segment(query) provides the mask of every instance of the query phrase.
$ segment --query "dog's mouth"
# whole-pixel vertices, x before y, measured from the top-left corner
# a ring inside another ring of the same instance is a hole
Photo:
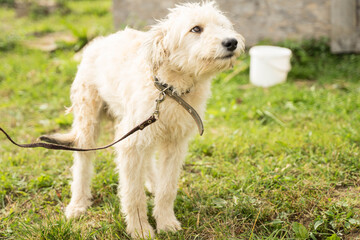
[[[224,60],[229,59],[233,57],[235,54],[234,53],[230,53],[230,54],[220,57],[218,57],[215,59]]]

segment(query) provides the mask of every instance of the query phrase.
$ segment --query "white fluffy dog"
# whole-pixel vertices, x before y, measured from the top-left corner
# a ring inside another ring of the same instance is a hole
[[[97,38],[85,49],[81,63],[71,89],[72,106],[69,110],[75,115],[71,133],[52,136],[59,142],[72,143],[76,146],[85,148],[94,147],[97,136],[101,112],[105,108],[114,119],[117,139],[149,117],[154,111],[159,92],[154,85],[155,75],[161,82],[172,86],[175,92],[179,95],[203,116],[207,100],[210,95],[211,78],[222,70],[230,68],[244,48],[244,38],[235,31],[231,23],[217,8],[213,1],[200,4],[192,3],[180,5],[170,10],[170,14],[151,28],[147,33],[128,28],[106,37]],[[120,177],[119,192],[122,210],[126,220],[128,233],[133,237],[150,237],[155,235],[147,217],[146,195],[144,189],[144,183],[155,196],[153,215],[157,224],[157,231],[175,231],[181,229],[179,221],[175,217],[173,206],[177,191],[177,182],[187,149],[189,139],[196,130],[196,125],[191,116],[174,100],[167,98],[160,105],[160,115],[158,121],[143,130],[132,135],[115,146],[117,154],[116,162]],[[67,218],[80,216],[91,203],[91,194],[90,185],[93,167],[91,161],[93,153],[74,152],[73,181],[71,186],[72,198],[66,209]],[[155,151],[159,151],[159,159],[154,160]]]

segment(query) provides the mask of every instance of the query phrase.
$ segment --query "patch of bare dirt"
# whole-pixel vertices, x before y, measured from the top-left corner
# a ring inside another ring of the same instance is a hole
[[[353,207],[360,208],[360,186],[343,186],[334,190],[331,194],[331,196],[332,200],[337,202],[340,201],[344,201],[352,205]]]
[[[32,40],[28,40],[24,42],[24,45],[30,48],[36,49],[49,52],[53,51],[57,49],[57,42],[60,41],[68,42],[72,42],[76,41],[76,39],[73,35],[69,33],[60,32],[56,32],[54,33],[50,33]]]
[[[344,240],[360,240],[360,232],[356,231],[355,231],[351,232],[352,233],[346,235],[345,237],[344,235]]]

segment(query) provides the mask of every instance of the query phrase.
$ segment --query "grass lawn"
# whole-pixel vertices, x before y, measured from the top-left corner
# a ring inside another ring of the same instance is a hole
[[[245,54],[233,70],[221,74],[213,81],[213,96],[209,102],[205,120],[205,133],[203,137],[196,136],[192,142],[179,183],[179,189],[175,204],[175,212],[184,229],[176,233],[164,233],[157,235],[157,239],[360,239],[360,55],[330,55],[327,40],[323,40],[285,41],[279,44],[293,49],[293,68],[286,83],[266,89],[249,86],[248,71],[249,57]],[[17,19],[12,9],[0,7],[0,126],[7,130],[17,141],[27,143],[46,133],[64,131],[70,128],[72,117],[64,114],[64,106],[70,106],[69,92],[78,64],[73,58],[76,51],[92,36],[112,32],[111,1],[84,2],[68,2],[70,13],[63,15],[57,13],[50,16],[33,15]],[[16,148],[0,136],[0,239],[130,239],[125,232],[125,224],[120,212],[117,194],[117,178],[112,150],[98,151],[95,163],[95,172],[92,188],[93,204],[86,215],[76,220],[66,221],[63,211],[70,199],[72,153],[40,149],[29,150]],[[69,35],[75,39],[74,43],[58,42],[56,50],[49,52],[40,51],[27,46],[27,42],[35,41],[54,32]],[[112,141],[111,123],[104,122],[99,146]],[[155,227],[155,221],[151,214],[153,200],[149,193],[148,202],[150,223]],[[232,73],[243,67],[239,74]]]

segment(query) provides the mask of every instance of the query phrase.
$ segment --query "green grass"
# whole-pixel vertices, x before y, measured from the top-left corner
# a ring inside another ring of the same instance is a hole
[[[267,89],[257,88],[248,84],[248,69],[229,80],[230,71],[221,74],[213,81],[213,96],[209,102],[205,122],[205,133],[203,137],[196,136],[192,142],[179,183],[179,189],[175,205],[175,212],[183,227],[178,233],[161,233],[159,239],[360,239],[360,150],[360,55],[330,55],[327,40],[287,41],[278,44],[294,49],[293,68],[286,83]],[[69,106],[69,91],[78,63],[72,60],[77,43],[84,41],[84,35],[111,33],[113,29],[109,1],[95,2],[81,2],[69,2],[70,13],[65,15],[59,13],[46,17],[16,19],[12,9],[0,8],[0,125],[20,142],[32,142],[41,134],[69,129],[72,119],[64,114],[64,106]],[[0,239],[128,239],[117,196],[117,180],[112,149],[97,152],[92,190],[94,198],[92,206],[81,219],[69,221],[65,219],[63,211],[70,198],[70,190],[72,153],[39,149],[27,150],[16,148],[1,136],[0,146]],[[60,44],[58,50],[49,53],[24,47],[23,42],[51,32],[80,33],[75,44],[65,47]],[[111,141],[111,124],[105,122],[99,145]],[[242,57],[242,64],[249,64],[248,55]],[[149,194],[149,212],[153,207],[152,198]],[[154,226],[155,222],[149,213],[150,222]]]

